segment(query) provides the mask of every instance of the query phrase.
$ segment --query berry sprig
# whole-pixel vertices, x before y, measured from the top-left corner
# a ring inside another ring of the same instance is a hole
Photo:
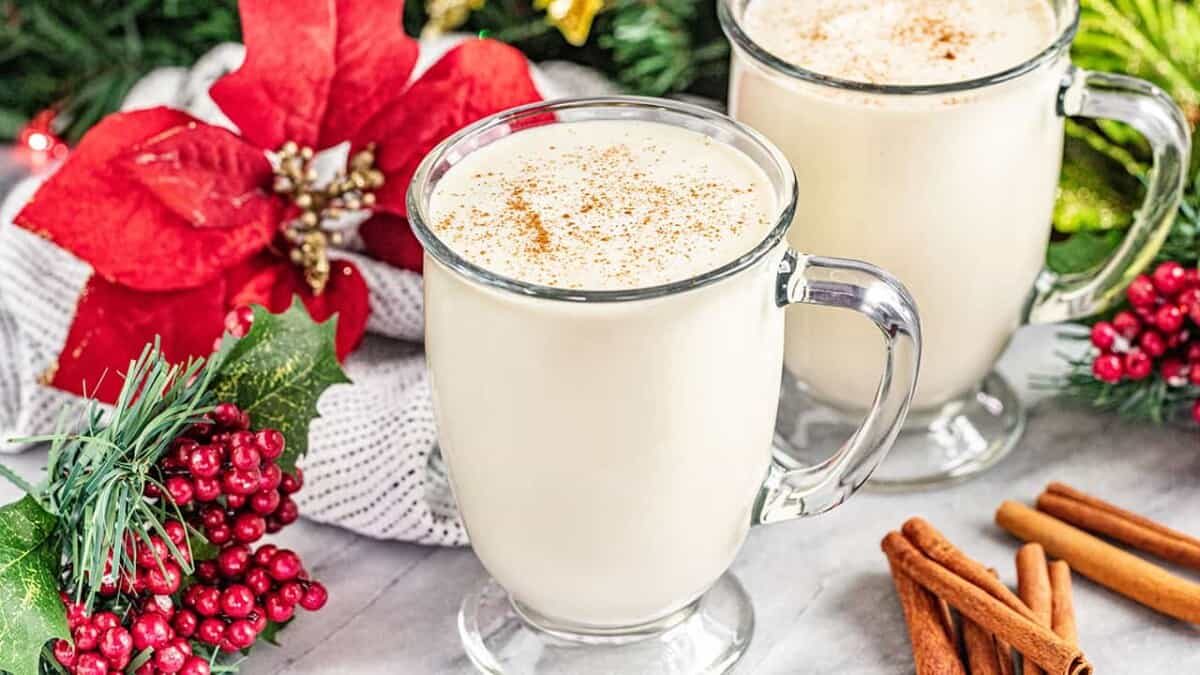
[[[265,543],[252,551],[250,545],[294,522],[299,517],[292,497],[303,485],[302,472],[283,473],[275,462],[284,453],[285,439],[279,431],[270,428],[251,431],[251,417],[233,403],[219,403],[203,419],[188,426],[169,446],[152,468],[141,497],[149,507],[181,517],[161,522],[164,536],[126,534],[119,556],[110,550],[93,609],[62,593],[72,640],[56,640],[51,652],[60,666],[71,675],[104,675],[131,670],[136,675],[208,675],[218,654],[249,649],[272,622],[280,625],[292,619],[297,607],[311,611],[321,610],[329,596],[323,584],[311,579],[296,552]],[[217,549],[213,558],[195,562],[193,576],[184,571],[193,568],[189,531]],[[133,562],[114,569],[113,557]]]
[[[303,474],[298,468],[295,473],[284,473],[275,462],[285,450],[285,438],[278,430],[268,429],[250,432],[248,415],[230,403],[219,403],[211,413],[212,421],[194,424],[186,434],[174,441],[169,452],[160,463],[167,499],[189,515],[189,523],[202,530],[211,543],[222,546],[232,541],[249,544],[258,541],[265,533],[278,531],[298,518],[298,509],[291,496],[303,486]]]
[[[1178,262],[1168,261],[1158,265],[1151,274],[1137,276],[1125,291],[1130,308],[1118,312],[1109,320],[1096,322],[1091,328],[1090,339],[1097,352],[1091,362],[1091,372],[1096,379],[1111,385],[1145,380],[1157,372],[1166,387],[1185,394],[1200,387],[1200,270],[1185,267]],[[1200,424],[1200,393],[1190,404],[1191,418]]]

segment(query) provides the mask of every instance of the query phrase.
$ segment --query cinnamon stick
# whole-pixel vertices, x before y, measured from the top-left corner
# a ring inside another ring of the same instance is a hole
[[[1171,529],[1144,517],[1098,499],[1064,484],[1055,482],[1050,484],[1036,502],[1038,509],[1081,528],[1105,535],[1166,560],[1200,570],[1200,539]]]
[[[1016,557],[1016,563],[1018,582],[1018,596],[1032,611],[1038,624],[1051,629],[1051,591],[1047,563],[1043,547],[1035,542],[1021,546]],[[1023,663],[1023,675],[1040,675],[1044,672],[1028,658]]]
[[[992,635],[970,619],[964,619],[962,623],[962,630],[966,651],[970,675],[1001,675],[998,652]]]
[[[952,643],[944,625],[944,620],[937,598],[893,564],[891,568],[894,583],[907,623],[917,675],[966,675],[958,654],[956,645]]]
[[[890,532],[880,546],[893,566],[936,595],[945,599],[964,616],[1015,647],[1051,675],[1086,675],[1092,672],[1090,665],[1076,647],[1069,644],[1051,631],[1013,609],[976,584],[970,582],[924,554],[899,532]]]
[[[1037,620],[1036,616],[1023,601],[998,579],[994,570],[990,570],[968,556],[956,547],[928,522],[922,518],[914,517],[905,522],[902,528],[903,535],[926,555],[951,571],[983,589],[991,595],[1030,620]]]
[[[1073,603],[1071,573],[1069,565],[1066,561],[1058,560],[1049,563],[1049,576],[1052,595],[1052,630],[1065,640],[1073,644],[1078,644],[1077,628]]]
[[[997,636],[993,636],[1001,675],[1015,675],[1015,671],[1013,657],[1011,648],[1007,643]],[[998,573],[994,568],[989,568],[988,572],[994,577],[998,578]]]
[[[1162,613],[1190,623],[1200,623],[1200,585],[1173,575],[1164,569],[1126,552],[1053,517],[1013,501],[1005,501],[998,510],[995,518],[998,525],[1022,540],[1041,543],[1050,554],[1068,562],[1074,570],[1100,584]]]

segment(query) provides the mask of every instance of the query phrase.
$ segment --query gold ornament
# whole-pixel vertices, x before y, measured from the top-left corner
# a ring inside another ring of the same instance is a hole
[[[421,32],[421,38],[432,38],[453,30],[465,23],[471,13],[482,8],[486,0],[426,0],[425,6],[428,18]]]
[[[558,29],[567,42],[575,46],[582,46],[587,42],[592,24],[595,16],[604,9],[605,4],[604,0],[533,0],[535,9],[546,10],[546,20]]]
[[[316,153],[289,140],[280,148],[278,165],[275,169],[274,189],[276,193],[288,196],[301,211],[301,215],[285,225],[285,237],[291,246],[289,253],[290,260],[303,269],[305,278],[314,294],[319,295],[324,291],[330,277],[329,246],[342,244],[343,234],[331,226],[348,212],[368,208],[375,203],[375,191],[384,184],[385,176],[375,166],[374,144],[370,145],[350,157],[348,169],[339,171],[325,188],[316,186],[318,174],[312,162]]]

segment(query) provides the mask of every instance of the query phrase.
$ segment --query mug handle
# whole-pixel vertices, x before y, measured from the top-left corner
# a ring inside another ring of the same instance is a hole
[[[1082,275],[1061,276],[1045,268],[1039,276],[1025,317],[1028,323],[1053,323],[1073,320],[1102,312],[1118,302],[1127,285],[1150,264],[1169,233],[1184,190],[1190,147],[1190,131],[1182,113],[1171,98],[1155,85],[1140,79],[1122,75],[1089,71],[1072,67],[1067,73],[1059,90],[1057,107],[1058,115],[1116,120],[1130,125],[1144,136],[1151,148],[1153,164],[1148,177],[1146,197],[1121,245],[1097,271]]]
[[[795,303],[850,309],[865,315],[879,327],[885,340],[886,364],[872,406],[861,426],[832,456],[816,466],[789,469],[774,459],[753,509],[752,523],[756,525],[819,514],[838,506],[862,485],[884,458],[900,430],[908,409],[917,379],[922,344],[917,308],[907,290],[893,277],[873,265],[846,259],[804,255],[789,249],[780,264],[776,290],[776,304],[780,307]]]

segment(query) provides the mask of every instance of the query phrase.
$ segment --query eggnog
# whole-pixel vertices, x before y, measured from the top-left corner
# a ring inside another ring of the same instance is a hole
[[[1022,320],[1023,308],[1043,263],[1061,158],[1063,123],[1055,108],[1057,90],[1068,63],[1055,58],[1016,78],[959,91],[938,91],[933,85],[978,80],[1020,66],[1051,46],[1061,29],[1047,0],[748,0],[733,0],[734,21],[756,46],[785,66],[735,49],[729,102],[732,115],[763,133],[785,151],[798,176],[798,208],[788,239],[800,251],[862,259],[892,271],[911,290],[920,310],[926,349],[913,409],[930,409],[971,391],[983,379]],[[878,335],[873,326],[852,315],[805,307],[788,310],[785,366],[819,398],[843,408],[868,408],[879,379]],[[926,87],[925,91],[888,92],[880,86]],[[813,73],[863,86],[822,83]],[[789,74],[788,67],[809,71],[809,77]]]
[[[774,302],[782,243],[748,268],[721,280],[659,297],[627,301],[574,301],[531,296],[475,281],[426,255],[426,346],[433,379],[440,440],[456,497],[474,548],[486,568],[522,608],[570,627],[599,628],[638,625],[677,611],[702,594],[729,566],[751,523],[751,509],[767,471],[782,361],[783,315]],[[430,230],[459,257],[500,277],[572,293],[639,289],[687,280],[733,262],[767,240],[790,193],[790,178],[771,177],[743,152],[691,129],[640,120],[557,122],[513,132],[461,157],[438,180],[427,209]]]

